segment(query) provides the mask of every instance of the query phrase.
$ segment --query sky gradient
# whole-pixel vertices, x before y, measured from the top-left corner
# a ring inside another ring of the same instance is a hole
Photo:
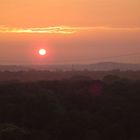
[[[16,0],[0,0],[0,64],[65,64],[88,63],[92,63],[110,61],[117,62],[140,63],[140,0],[74,0],[69,1],[61,0],[26,0],[22,1]],[[41,48],[45,48],[48,52],[46,56],[42,58],[38,55],[38,50]]]

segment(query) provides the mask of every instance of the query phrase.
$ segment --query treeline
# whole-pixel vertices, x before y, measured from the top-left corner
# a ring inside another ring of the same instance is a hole
[[[140,138],[140,81],[123,79],[116,76],[105,76],[104,80],[80,79],[63,80],[32,82],[16,83],[18,82],[5,83],[0,85],[0,139],[3,140],[39,140],[37,139],[46,140],[139,140]]]
[[[109,71],[87,71],[89,70],[81,71],[47,71],[40,71],[32,70],[30,71],[22,71],[12,72],[8,71],[0,72],[0,82],[14,81],[23,82],[33,81],[48,80],[65,80],[72,79],[93,80],[102,80],[105,76],[110,75],[115,75],[119,77],[134,80],[140,80],[140,71],[130,71],[132,70],[126,71],[115,70]]]

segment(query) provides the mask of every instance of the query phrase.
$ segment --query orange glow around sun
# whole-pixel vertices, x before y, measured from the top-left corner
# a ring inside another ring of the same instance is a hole
[[[43,56],[46,55],[47,51],[44,49],[40,49],[39,51],[39,55]]]

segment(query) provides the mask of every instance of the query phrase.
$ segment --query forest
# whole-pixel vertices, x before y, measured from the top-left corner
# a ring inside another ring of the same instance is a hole
[[[54,80],[27,81],[21,82],[15,81],[1,82],[0,85],[0,139],[3,140],[72,140],[139,140],[140,138],[140,80],[135,80],[124,78],[114,75],[107,75],[101,80],[94,80],[86,77],[78,78],[76,76],[68,79]]]

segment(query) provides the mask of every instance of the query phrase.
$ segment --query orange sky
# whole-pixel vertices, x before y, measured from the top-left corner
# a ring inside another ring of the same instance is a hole
[[[18,0],[0,0],[0,64],[21,64],[50,63],[54,64],[59,63],[89,63],[101,61],[114,61],[121,62],[140,63],[140,55],[135,56],[123,57],[114,57],[117,56],[133,53],[140,52],[140,0],[73,0],[69,1],[63,0],[26,0],[22,1]],[[45,47],[48,51],[48,56],[38,61],[38,57],[35,52],[41,47]],[[110,59],[102,59],[105,57],[113,57]]]

